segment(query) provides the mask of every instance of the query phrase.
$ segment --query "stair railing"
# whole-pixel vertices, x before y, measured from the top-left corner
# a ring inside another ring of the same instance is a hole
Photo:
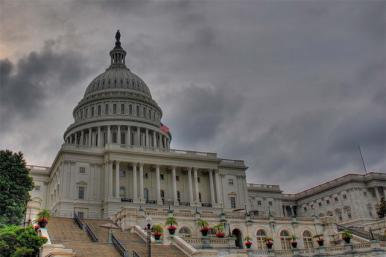
[[[84,228],[91,240],[91,241],[96,242],[98,242],[98,238],[97,237],[90,227],[87,223],[84,223]]]
[[[111,234],[111,240],[115,248],[119,253],[122,257],[129,257],[129,253],[119,240],[113,235],[115,234]]]
[[[75,211],[73,217],[73,218],[75,222],[79,227],[79,228],[83,230],[83,223],[79,217],[76,213]]]
[[[338,231],[342,231],[346,230],[352,233],[352,234],[357,236],[360,237],[364,238],[368,240],[371,240],[371,237],[369,233],[362,232],[355,229],[350,228],[337,224]]]

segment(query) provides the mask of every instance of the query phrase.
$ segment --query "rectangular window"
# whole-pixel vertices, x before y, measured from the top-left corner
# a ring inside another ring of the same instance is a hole
[[[98,105],[98,116],[101,116],[101,107],[102,106]]]
[[[176,176],[176,181],[179,181],[179,176]]]
[[[79,173],[84,174],[86,173],[86,171],[85,167],[79,167]]]
[[[132,105],[130,103],[129,108],[129,114],[132,115]]]
[[[347,199],[347,195],[345,193],[343,196],[343,199]]]
[[[120,170],[119,172],[119,176],[122,177],[126,177],[126,171],[124,170]]]
[[[121,140],[120,144],[125,144],[126,140],[126,135],[123,131],[121,134]]]
[[[145,179],[148,179],[148,173],[145,173],[144,175]]]
[[[273,205],[272,201],[267,202],[269,203],[269,206],[272,206]]]
[[[78,193],[78,199],[84,199],[85,197],[85,187],[83,186],[79,186]]]
[[[197,178],[198,183],[200,183],[200,177]]]
[[[40,186],[38,185],[37,186],[36,185],[34,189],[36,190],[34,191],[40,191]]]
[[[336,197],[334,198],[335,202],[338,202],[338,198]]]
[[[234,183],[233,184],[233,179],[228,179],[228,183],[229,185],[233,185]]]
[[[113,104],[113,114],[116,114],[117,110],[117,108],[116,104]]]
[[[112,141],[113,143],[117,143],[117,134],[118,133],[114,132],[112,134]]]
[[[94,107],[92,107],[91,110],[91,117],[95,116],[94,115]]]
[[[85,111],[85,118],[89,117],[88,116],[88,108],[86,108]]]
[[[163,180],[164,180],[164,174],[160,174],[160,179]]]
[[[108,110],[109,108],[107,103],[105,106],[105,112],[106,116],[108,114]]]
[[[325,201],[327,202],[325,203],[330,204],[330,201],[328,200]]]
[[[320,202],[318,204],[320,208],[322,205],[322,203]]]
[[[124,114],[124,104],[121,104],[121,114]]]
[[[261,206],[263,204],[261,203],[263,202],[259,201],[257,202],[258,206]]]
[[[230,199],[230,202],[231,208],[236,208],[236,199],[237,198],[233,197],[228,198]]]
[[[79,211],[78,212],[77,214],[80,219],[84,219],[84,213]]]

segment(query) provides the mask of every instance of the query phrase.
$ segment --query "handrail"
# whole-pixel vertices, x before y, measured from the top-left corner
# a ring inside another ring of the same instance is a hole
[[[86,222],[85,225],[85,230],[90,238],[93,242],[98,242],[98,238],[97,237],[90,227]]]
[[[129,257],[129,253],[119,240],[113,235],[115,234],[111,234],[111,236],[112,242],[114,246],[119,253],[122,257]]]
[[[132,256],[135,257],[140,257],[140,255],[135,251],[131,252],[133,253]]]
[[[338,231],[342,231],[346,230],[359,237],[366,238],[364,239],[371,240],[371,236],[367,233],[362,232],[355,229],[350,228],[337,224],[336,223],[338,230]]]
[[[83,230],[83,223],[79,217],[76,213],[75,211],[73,217],[73,218],[75,222],[79,227],[79,228]]]

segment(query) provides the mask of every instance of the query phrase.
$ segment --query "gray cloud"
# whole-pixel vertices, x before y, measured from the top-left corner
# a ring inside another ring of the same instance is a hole
[[[23,142],[29,142],[23,149],[30,162],[49,165],[61,142],[61,135],[71,120],[72,109],[83,94],[88,82],[108,65],[115,29],[121,29],[123,45],[127,52],[127,62],[130,69],[144,79],[164,112],[163,121],[171,128],[173,135],[173,147],[217,152],[227,158],[244,159],[249,167],[248,178],[252,182],[280,184],[286,191],[296,191],[351,171],[362,171],[357,144],[361,144],[369,170],[386,171],[386,83],[384,73],[386,65],[385,1],[240,1],[236,2],[210,1],[116,1],[112,4],[106,1],[91,2],[87,1],[43,1],[27,6],[24,1],[2,1],[0,3],[3,10],[2,17],[0,55],[4,44],[9,50],[9,61],[3,60],[1,66],[0,140],[6,147],[18,149]],[[53,39],[55,44],[46,44],[41,51],[28,54],[27,49],[39,49],[43,41]],[[12,120],[13,127],[26,128],[14,131],[4,124]],[[13,13],[23,7],[24,15],[15,17]],[[51,120],[52,126],[44,126]]]

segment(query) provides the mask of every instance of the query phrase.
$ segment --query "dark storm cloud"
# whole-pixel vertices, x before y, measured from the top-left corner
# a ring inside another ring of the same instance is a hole
[[[11,126],[14,118],[31,119],[36,118],[41,111],[48,97],[60,97],[62,93],[68,90],[79,82],[88,70],[83,59],[80,54],[73,51],[57,52],[54,50],[57,45],[54,41],[47,41],[42,50],[38,52],[32,52],[18,61],[16,65],[10,62],[8,59],[0,60],[0,79],[1,84],[0,105],[1,130]]]
[[[14,53],[24,55],[29,42],[36,50],[44,39],[61,38],[61,50],[47,46],[41,51],[19,59],[18,63],[2,60],[2,81],[0,110],[1,120],[12,120],[16,127],[31,127],[27,133],[41,129],[43,125],[33,123],[32,117],[39,112],[39,123],[45,123],[53,112],[61,112],[67,116],[55,120],[55,128],[44,134],[50,137],[39,147],[28,148],[24,151],[40,153],[32,157],[37,163],[52,159],[61,141],[60,135],[71,122],[71,111],[83,94],[88,82],[109,64],[108,52],[113,45],[115,29],[121,29],[122,44],[127,52],[126,62],[130,69],[146,81],[155,99],[163,110],[163,121],[170,127],[173,134],[172,147],[217,152],[225,158],[244,159],[249,167],[248,178],[252,182],[280,184],[286,190],[295,191],[352,171],[361,171],[362,167],[357,147],[360,143],[369,170],[386,171],[386,102],[385,74],[386,66],[385,18],[386,0],[367,1],[118,1],[41,1],[37,4],[23,5],[24,15],[16,18],[12,13],[21,8],[22,1],[6,2],[15,6],[2,14],[2,23],[11,25],[0,27],[3,42],[7,47],[18,46]],[[0,133],[0,139],[16,139],[24,132],[18,131],[11,133]],[[36,146],[40,135],[26,139],[31,146]],[[61,101],[59,92],[66,95],[73,102]],[[10,118],[10,112],[17,117],[28,117],[21,121]],[[9,146],[18,146],[20,141],[10,140]],[[46,102],[57,104],[48,110]]]

